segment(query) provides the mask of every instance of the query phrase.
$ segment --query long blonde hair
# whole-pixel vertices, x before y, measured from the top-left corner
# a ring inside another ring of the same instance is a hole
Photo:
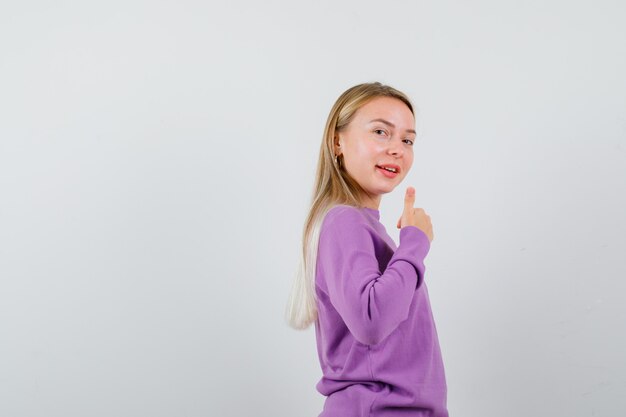
[[[345,204],[357,207],[363,207],[362,197],[366,192],[348,173],[343,166],[341,155],[335,163],[334,138],[336,133],[346,129],[358,109],[374,98],[383,96],[396,98],[404,102],[414,115],[413,105],[405,94],[389,86],[376,82],[356,85],[343,92],[336,101],[329,114],[324,131],[321,144],[310,211],[304,225],[302,237],[302,250],[285,311],[285,319],[292,328],[301,330],[309,327],[317,318],[317,299],[315,291],[315,278],[319,237],[322,222],[327,212],[336,205]]]

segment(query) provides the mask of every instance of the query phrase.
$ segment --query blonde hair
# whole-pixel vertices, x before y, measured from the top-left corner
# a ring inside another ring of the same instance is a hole
[[[414,115],[413,105],[405,94],[389,86],[376,82],[356,85],[343,92],[336,101],[329,114],[322,139],[314,185],[311,207],[304,225],[302,237],[302,251],[285,311],[285,319],[292,328],[301,330],[309,327],[317,318],[317,299],[315,291],[315,278],[319,237],[322,222],[327,212],[336,205],[345,204],[357,207],[363,207],[362,196],[367,193],[344,169],[341,156],[338,163],[335,163],[334,138],[336,133],[345,130],[352,120],[357,110],[372,99],[381,96],[397,98],[406,104]]]

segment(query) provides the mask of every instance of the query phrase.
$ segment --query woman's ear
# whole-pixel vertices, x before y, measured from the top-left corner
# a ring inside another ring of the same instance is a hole
[[[333,140],[334,146],[336,148],[340,148],[341,146],[340,142],[340,138],[338,134],[336,133]]]

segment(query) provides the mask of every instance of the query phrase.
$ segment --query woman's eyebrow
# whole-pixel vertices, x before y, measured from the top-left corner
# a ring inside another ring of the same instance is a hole
[[[381,118],[377,118],[370,121],[370,123],[375,122],[381,122],[393,128],[395,128],[395,125],[392,123],[386,120]],[[416,131],[412,129],[406,129],[406,132],[408,132],[416,134]]]

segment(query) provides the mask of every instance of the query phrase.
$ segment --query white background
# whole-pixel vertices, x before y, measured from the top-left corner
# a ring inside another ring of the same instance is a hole
[[[321,375],[312,327],[302,333],[288,328],[282,317],[296,262],[324,125],[332,104],[342,91],[360,82],[381,81],[406,92],[417,106],[418,128],[414,165],[403,184],[382,200],[381,219],[395,240],[404,191],[409,184],[417,189],[416,205],[430,213],[436,235],[426,262],[428,284],[446,369],[451,417],[622,416],[626,408],[625,265],[626,241],[626,7],[623,1],[329,1],[306,2],[286,1],[128,1],[0,2],[0,416],[205,416],[315,417],[325,400],[314,388]]]

